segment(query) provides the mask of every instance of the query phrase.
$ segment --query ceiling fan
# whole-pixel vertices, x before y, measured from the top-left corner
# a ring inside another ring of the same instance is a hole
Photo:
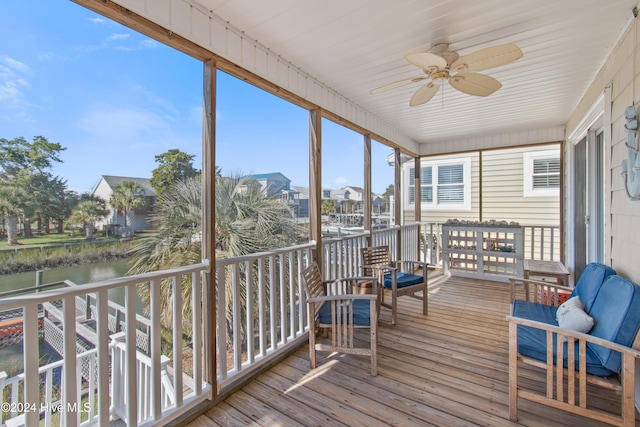
[[[507,64],[522,57],[524,53],[514,44],[506,44],[482,49],[460,57],[455,51],[450,51],[447,43],[433,45],[429,52],[413,53],[405,55],[406,60],[424,71],[425,75],[418,76],[391,83],[369,91],[373,94],[392,89],[408,84],[426,80],[431,80],[415,92],[410,101],[410,106],[416,106],[428,102],[437,92],[441,85],[448,83],[456,89],[464,93],[477,96],[487,96],[493,93],[503,85],[494,78],[475,72]]]

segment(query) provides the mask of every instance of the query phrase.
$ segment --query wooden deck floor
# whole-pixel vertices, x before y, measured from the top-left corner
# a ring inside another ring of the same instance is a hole
[[[602,424],[544,406],[521,400],[518,424],[508,420],[508,325],[505,318],[509,310],[508,284],[441,276],[430,272],[429,316],[421,315],[420,302],[403,296],[397,325],[390,326],[390,311],[383,309],[381,314],[378,347],[378,377],[371,377],[369,369],[369,358],[318,353],[318,369],[309,370],[308,347],[304,347],[192,422],[189,426],[387,426],[510,426],[515,425],[538,426],[598,426]],[[531,370],[527,375],[534,377],[540,374]]]

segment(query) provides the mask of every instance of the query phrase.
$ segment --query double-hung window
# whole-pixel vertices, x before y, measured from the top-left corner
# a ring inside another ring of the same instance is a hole
[[[415,167],[410,167],[407,174],[408,182],[407,207],[413,207],[416,203],[417,194],[419,194],[421,209],[446,210],[467,210],[471,208],[470,193],[470,175],[471,163],[469,158],[441,161],[422,161],[420,177],[420,190],[416,192],[415,179]]]
[[[524,197],[545,197],[558,196],[560,187],[560,175],[561,171],[560,162],[560,158],[558,150],[550,150],[546,151],[523,153],[524,181]]]

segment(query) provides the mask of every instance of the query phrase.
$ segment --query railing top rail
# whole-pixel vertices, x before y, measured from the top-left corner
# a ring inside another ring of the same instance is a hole
[[[145,273],[137,275],[121,277],[90,283],[85,285],[68,287],[61,289],[50,290],[28,295],[24,295],[19,297],[11,297],[0,300],[0,311],[10,310],[32,304],[40,304],[65,297],[83,295],[94,292],[113,289],[145,282],[156,279],[185,274],[209,270],[209,261],[204,259],[201,263],[164,270]]]
[[[279,249],[251,254],[230,258],[222,258],[216,260],[216,267],[222,267],[240,262],[254,261],[260,258],[263,258],[290,252],[298,250],[308,249],[314,247],[314,242],[303,244]]]
[[[365,237],[369,235],[371,233],[368,231],[364,231],[361,233],[344,235],[344,236],[328,238],[323,238],[322,240],[323,244],[327,243],[328,244],[341,241],[355,239]]]
[[[0,299],[17,295],[28,293],[36,292],[40,292],[47,289],[52,288],[63,285],[68,286],[77,286],[76,284],[68,280],[64,280],[29,287],[0,292]]]

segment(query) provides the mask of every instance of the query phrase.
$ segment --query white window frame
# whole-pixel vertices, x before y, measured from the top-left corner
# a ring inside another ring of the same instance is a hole
[[[423,211],[471,211],[471,157],[465,157],[463,158],[455,158],[443,160],[422,160],[420,165],[421,169],[427,167],[432,167],[432,178],[433,198],[432,202],[421,202],[420,206]],[[438,168],[441,166],[458,165],[463,165],[463,171],[464,199],[462,203],[454,203],[440,204],[438,200]],[[410,170],[415,166],[415,162],[407,162],[404,174],[404,178],[405,182],[404,203],[406,209],[415,209],[415,200],[420,200],[420,191],[415,191],[414,202],[410,204],[410,188],[413,184],[411,181]]]
[[[558,197],[559,195],[560,188],[534,189],[533,186],[533,166],[535,160],[544,159],[556,159],[560,160],[560,151],[559,150],[551,150],[528,152],[523,153],[523,197]]]

